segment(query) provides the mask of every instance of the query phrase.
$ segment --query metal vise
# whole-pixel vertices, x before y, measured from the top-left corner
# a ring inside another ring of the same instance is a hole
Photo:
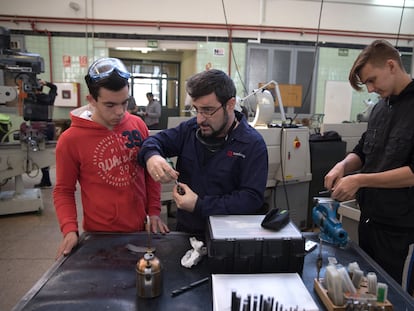
[[[348,241],[348,234],[342,227],[341,223],[337,217],[337,210],[339,206],[339,202],[329,198],[315,198],[315,205],[312,214],[313,221],[320,229],[320,238],[324,241],[342,247],[346,245]]]

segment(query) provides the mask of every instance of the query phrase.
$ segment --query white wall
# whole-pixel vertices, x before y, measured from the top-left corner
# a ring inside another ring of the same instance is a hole
[[[366,44],[379,37],[395,41],[400,25],[401,16],[403,16],[398,46],[412,46],[411,40],[414,36],[414,0],[406,0],[403,14],[403,0],[388,1],[392,6],[373,4],[387,1],[353,0],[326,0],[322,2],[315,0],[211,0],[207,1],[195,0],[119,0],[115,2],[111,0],[71,0],[79,5],[78,12],[69,7],[70,0],[37,0],[28,4],[27,0],[0,0],[1,11],[0,18],[0,25],[13,29],[31,30],[30,20],[34,20],[38,29],[52,31],[135,33],[159,35],[218,36],[226,37],[229,33],[224,28],[226,21],[223,10],[223,2],[226,11],[227,23],[233,26],[232,37],[286,40],[315,41],[321,12],[319,41]],[[42,20],[38,18],[25,18],[25,16],[51,18],[55,20]],[[264,31],[258,32],[257,26],[269,27]],[[221,29],[207,29],[214,25]],[[103,23],[91,25],[98,20]],[[154,22],[159,23],[159,28]],[[150,22],[148,26],[144,24]]]

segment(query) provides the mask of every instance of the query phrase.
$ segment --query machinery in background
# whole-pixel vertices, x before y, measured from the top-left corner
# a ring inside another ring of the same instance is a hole
[[[358,122],[368,122],[370,114],[371,114],[372,110],[378,101],[377,102],[373,102],[370,97],[369,99],[363,101],[366,107],[366,109],[362,112],[358,114],[356,118]]]
[[[347,245],[348,239],[348,233],[343,229],[342,224],[339,220],[337,216],[337,211],[340,203],[330,198],[315,198],[315,205],[313,209],[312,216],[315,225],[317,225],[320,229],[320,236],[321,240],[338,246],[343,247]]]
[[[308,196],[310,183],[312,176],[310,165],[309,130],[307,127],[280,127],[272,128],[256,128],[263,136],[268,147],[269,167],[269,177],[274,183],[274,188],[271,189],[272,194],[270,204],[270,208],[274,208],[287,209],[292,220],[298,228],[303,229],[307,228],[308,218]],[[275,141],[275,145],[269,144],[273,140]],[[268,136],[272,136],[270,140]]]
[[[341,136],[342,140],[346,142],[346,153],[351,152],[355,146],[356,146],[362,135],[367,129],[367,122],[359,122],[355,123],[323,123],[321,129],[322,133],[330,131],[336,132]]]
[[[14,178],[15,184],[15,191],[0,191],[0,214],[10,214],[33,211],[38,211],[44,208],[40,189],[25,189],[22,175],[27,174],[31,176],[39,173],[40,168],[52,165],[55,159],[54,142],[47,142],[42,127],[52,119],[53,106],[48,106],[37,104],[36,92],[40,87],[37,76],[44,71],[44,59],[37,54],[19,52],[9,49],[10,41],[10,33],[4,28],[0,26],[0,104],[8,104],[13,107],[17,107],[17,111],[22,115],[24,120],[19,130],[10,131],[3,136],[0,143],[0,185],[4,186],[8,181]],[[9,142],[10,134],[13,134],[14,141]],[[32,121],[36,121],[36,125],[32,127]]]
[[[276,81],[272,80],[255,90],[251,93],[240,100],[240,105],[246,107],[248,112],[254,116],[254,120],[250,123],[252,127],[261,126],[268,126],[272,123],[274,110],[274,104],[275,100],[271,92],[266,88],[273,84],[275,87],[275,95],[279,104],[281,117],[282,122],[279,127],[287,127],[286,122],[286,118],[284,108],[280,91],[279,85]]]
[[[250,123],[263,137],[268,148],[269,167],[267,185],[267,189],[271,191],[270,200],[268,200],[269,208],[287,209],[293,222],[298,228],[306,228],[308,215],[308,202],[309,184],[312,177],[310,166],[309,131],[307,127],[298,126],[289,122],[285,115],[282,99],[279,88],[278,83],[272,80],[245,97],[241,99],[241,104],[250,107],[247,109],[255,112],[254,120]],[[272,94],[266,88],[271,84],[275,85],[275,95],[279,105],[281,116],[281,122],[274,122],[273,117],[275,106],[275,99]]]

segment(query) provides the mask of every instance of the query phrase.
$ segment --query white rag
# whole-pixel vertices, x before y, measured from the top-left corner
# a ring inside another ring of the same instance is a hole
[[[190,243],[193,248],[193,249],[188,250],[182,258],[181,261],[182,266],[187,267],[185,268],[190,268],[195,265],[201,260],[203,256],[207,254],[207,250],[202,241],[198,241],[195,237],[189,237]]]

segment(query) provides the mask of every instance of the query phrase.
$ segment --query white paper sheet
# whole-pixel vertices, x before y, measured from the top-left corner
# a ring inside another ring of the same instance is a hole
[[[271,273],[267,274],[212,274],[213,303],[213,311],[222,311],[231,310],[231,299],[232,291],[235,291],[241,296],[242,300],[246,298],[249,293],[253,299],[254,294],[258,296],[263,295],[263,298],[272,297],[279,303],[279,308],[283,303],[283,310],[292,308],[293,311],[298,306],[297,310],[318,311],[318,308],[300,277],[297,273]]]

